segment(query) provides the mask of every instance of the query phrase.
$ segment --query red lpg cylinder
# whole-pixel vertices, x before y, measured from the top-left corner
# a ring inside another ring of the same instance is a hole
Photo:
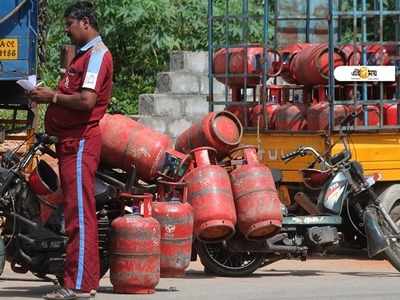
[[[356,110],[357,112],[361,110],[361,109],[369,111],[368,112],[368,126],[378,126],[380,122],[380,110],[377,106],[371,105],[364,106],[363,108],[359,105],[358,105]],[[364,126],[364,112],[361,112],[356,119],[356,125],[360,126]]]
[[[396,49],[395,45],[384,45],[374,44],[376,45],[371,45],[367,46],[367,64],[370,65],[389,65],[394,64],[392,61],[392,57],[397,55],[396,54]]]
[[[145,212],[143,218],[139,213],[139,207],[134,206],[134,213],[122,216],[114,220],[111,225],[110,271],[110,279],[113,286],[113,291],[117,293],[140,294],[147,294],[154,293],[154,288],[158,284],[160,277],[160,226],[157,220],[150,216],[152,195],[148,194],[143,196],[133,195],[130,197],[135,200],[144,200]]]
[[[224,111],[220,112],[212,112],[206,115],[200,122],[196,123],[182,133],[177,138],[175,146],[175,150],[185,153],[190,153],[190,151],[198,147],[207,146],[213,147],[217,150],[219,155],[223,156],[229,153],[229,151],[238,146],[241,140],[243,133],[243,128],[238,118],[230,112]]]
[[[398,125],[397,108],[397,104],[384,104],[384,125]]]
[[[247,87],[256,87],[261,81],[262,69],[263,65],[262,62],[264,54],[264,48],[256,43],[255,45],[250,45],[246,48],[222,48],[215,53],[213,63],[214,71],[214,75],[218,81],[231,87],[244,87],[246,77],[246,83]],[[271,77],[279,75],[282,65],[280,59],[280,54],[274,50],[267,49],[269,61],[268,62],[271,67],[268,75]],[[226,77],[226,72],[230,75],[238,74],[236,76],[232,76]],[[247,64],[247,77],[244,76],[246,66]],[[247,52],[247,59],[246,56],[246,50]]]
[[[268,129],[275,129],[276,116],[276,112],[279,107],[279,104],[275,103],[268,103],[264,104],[259,104],[254,107],[251,114],[250,121],[250,125],[254,127],[266,128],[266,124]],[[265,123],[264,112],[268,122],[267,124]]]
[[[136,166],[138,177],[146,181],[150,181],[156,177],[164,161],[166,150],[172,146],[172,140],[166,135],[157,132],[123,115],[114,115],[107,114],[100,120],[100,126],[102,134],[102,149],[101,158],[103,162],[112,167],[119,168],[129,172],[133,164]]]
[[[281,76],[286,82],[291,83],[296,83],[296,81],[292,76],[290,72],[290,65],[293,59],[297,53],[304,49],[313,45],[314,44],[304,43],[298,43],[296,44],[292,44],[287,46],[279,51],[281,55],[282,59],[282,67]]]
[[[229,175],[225,169],[217,165],[214,156],[216,155],[215,150],[209,147],[201,147],[193,150],[192,154],[194,157],[192,170],[184,176],[183,180],[187,183],[188,191],[188,202],[193,206],[194,220],[194,235],[199,239],[205,241],[216,241],[226,239],[232,236],[235,231],[235,226],[237,219]],[[212,158],[210,160],[210,153]]]
[[[343,52],[345,54],[346,58],[347,65],[360,65],[361,61],[361,47],[357,45],[351,44],[347,44],[340,47],[340,48]]]
[[[286,103],[281,105],[276,109],[275,126],[275,130],[282,130],[297,131],[306,129],[307,125],[306,117],[306,108],[304,104],[300,103],[293,104],[291,103]]]
[[[46,223],[49,218],[54,211],[63,201],[63,195],[58,175],[48,163],[44,160],[40,160],[38,164],[29,177],[28,183],[31,189],[38,197],[40,205],[40,217],[42,224]]]
[[[274,234],[281,228],[282,223],[281,204],[270,169],[259,162],[257,157],[256,148],[253,146],[242,146],[232,151],[232,154],[239,151],[243,151],[243,160],[247,163],[239,166],[230,173],[232,188],[236,206],[238,222],[238,227],[247,239],[256,239],[265,238]]]
[[[250,122],[246,121],[249,120],[251,115],[252,107],[250,103],[232,102],[225,109],[225,110],[230,112],[236,116],[239,120],[242,125],[243,126],[244,126]]]
[[[160,223],[161,231],[161,241],[160,245],[161,253],[161,260],[160,267],[161,277],[183,277],[185,273],[185,269],[189,266],[191,258],[192,239],[193,231],[193,210],[191,205],[187,201],[187,189],[185,183],[178,183],[159,181],[158,201],[152,203],[152,215]]]
[[[329,122],[329,102],[319,102],[313,104],[308,108],[307,115],[307,130],[327,130]],[[352,110],[351,107],[344,105],[340,105],[336,104],[334,110],[334,120],[335,126],[339,125],[344,118],[350,114]]]
[[[303,49],[294,56],[290,65],[290,70],[291,76],[295,79],[296,83],[303,85],[310,86],[322,84],[326,84],[328,80],[329,66],[329,61],[328,44],[317,44]],[[344,52],[337,48],[334,49],[334,66],[335,68],[339,66],[346,65],[346,56]]]

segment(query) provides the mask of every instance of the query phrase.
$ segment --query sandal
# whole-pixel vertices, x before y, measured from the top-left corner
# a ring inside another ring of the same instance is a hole
[[[77,299],[76,294],[70,289],[62,287],[58,287],[57,289],[43,296],[44,299],[49,300],[72,300]]]
[[[43,298],[47,300],[89,300],[91,296],[94,297],[95,295],[92,296],[91,293],[85,292],[80,291],[62,287],[58,287],[56,290],[50,293],[46,294]]]

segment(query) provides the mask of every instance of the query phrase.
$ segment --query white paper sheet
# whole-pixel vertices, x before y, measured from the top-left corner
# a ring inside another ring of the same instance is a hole
[[[35,75],[32,75],[28,76],[28,79],[22,79],[15,82],[21,86],[21,87],[30,92],[31,91],[36,88],[37,84],[37,76]]]

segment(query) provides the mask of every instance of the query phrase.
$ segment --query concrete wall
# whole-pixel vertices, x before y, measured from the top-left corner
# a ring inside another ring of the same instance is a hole
[[[138,120],[148,126],[163,133],[167,134],[174,139],[194,122],[200,120],[204,115],[208,113],[208,105],[207,98],[209,90],[208,69],[208,56],[207,52],[173,52],[170,57],[170,71],[159,73],[157,77],[157,86],[154,94],[142,94],[139,98],[139,113]],[[225,86],[214,80],[214,95],[222,100],[225,94]],[[215,109],[218,110],[222,109],[222,106]]]

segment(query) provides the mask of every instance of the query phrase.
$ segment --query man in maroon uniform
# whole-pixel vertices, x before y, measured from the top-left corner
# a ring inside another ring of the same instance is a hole
[[[90,291],[98,289],[99,279],[99,268],[97,222],[95,210],[94,187],[95,174],[99,161],[101,142],[101,135],[99,127],[99,121],[104,115],[111,96],[113,67],[111,54],[99,36],[94,8],[89,2],[81,1],[67,8],[64,15],[66,24],[65,31],[77,48],[77,53],[59,84],[57,90],[52,90],[46,87],[38,87],[30,95],[31,100],[40,103],[49,103],[45,119],[46,133],[59,137],[56,149],[59,160],[59,165],[62,188],[65,196],[64,203],[65,227],[68,238],[64,271],[64,286],[45,296],[44,299],[77,299],[90,297]]]

